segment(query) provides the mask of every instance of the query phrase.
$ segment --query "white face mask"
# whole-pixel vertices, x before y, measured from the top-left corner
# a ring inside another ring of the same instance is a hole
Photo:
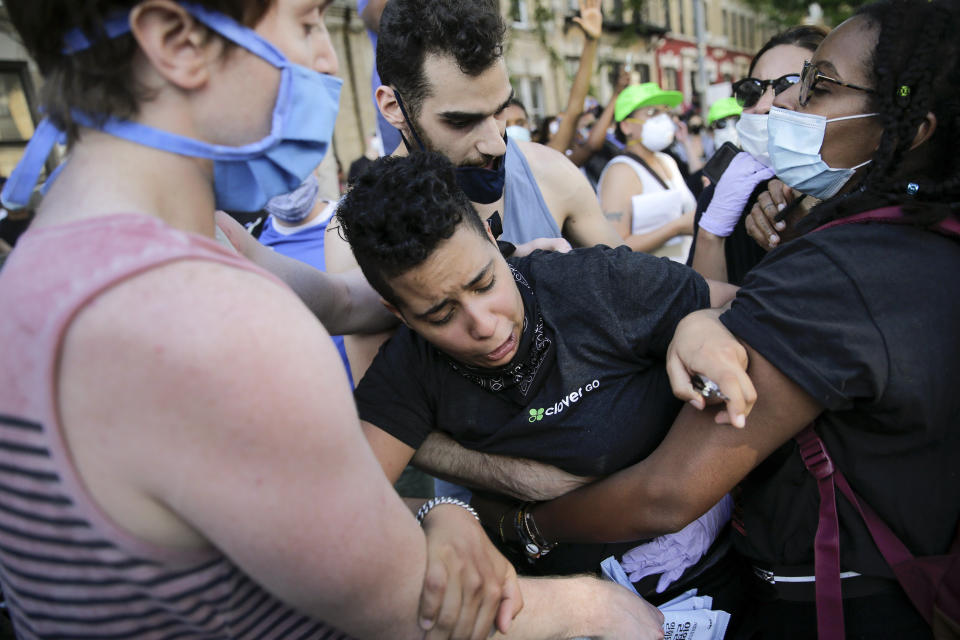
[[[741,148],[752,156],[759,162],[768,167],[772,167],[768,146],[768,114],[742,113],[736,126]]]
[[[713,136],[716,148],[718,148],[727,142],[729,142],[736,146],[739,146],[739,139],[737,131],[735,127],[732,123],[728,123],[724,129],[715,129],[713,132]]]
[[[522,141],[527,142],[531,141],[531,134],[529,130],[524,127],[517,125],[513,125],[506,127],[506,134],[508,138],[517,141]]]
[[[827,123],[876,116],[877,113],[860,114],[829,119],[819,115],[801,113],[772,106],[768,120],[769,138],[768,149],[773,168],[778,178],[791,187],[803,193],[822,199],[827,199],[835,195],[847,182],[857,169],[868,164],[870,159],[851,168],[832,168],[824,162],[820,154],[824,138]]]
[[[651,151],[658,152],[668,147],[674,141],[675,126],[671,118],[668,114],[663,113],[645,121],[642,130],[641,141],[644,147]]]

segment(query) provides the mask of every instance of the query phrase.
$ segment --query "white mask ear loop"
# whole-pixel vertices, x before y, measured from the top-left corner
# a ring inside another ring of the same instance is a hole
[[[874,113],[860,114],[838,117],[834,118],[826,119],[826,123],[863,118],[876,116],[881,115],[875,111]]]
[[[828,119],[827,118],[826,123],[870,117],[881,115],[875,111],[875,113],[859,114]],[[849,168],[851,171],[855,171],[860,168],[872,162],[872,158],[870,158],[861,163]]]

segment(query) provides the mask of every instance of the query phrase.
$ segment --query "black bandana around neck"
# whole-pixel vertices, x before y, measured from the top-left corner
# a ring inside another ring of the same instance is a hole
[[[502,393],[521,405],[525,405],[529,394],[544,377],[555,357],[555,351],[552,347],[553,331],[545,323],[533,290],[522,274],[510,265],[511,271],[516,281],[524,306],[524,323],[517,352],[511,362],[503,367],[492,369],[470,366],[447,357],[449,363],[453,369],[475,384],[488,391],[495,393]]]

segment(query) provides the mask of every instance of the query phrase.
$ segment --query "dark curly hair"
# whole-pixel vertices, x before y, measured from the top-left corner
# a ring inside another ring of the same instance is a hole
[[[503,54],[503,42],[506,30],[496,0],[391,0],[385,7],[381,18],[376,55],[377,69],[382,83],[393,87],[399,91],[410,118],[418,119],[424,98],[431,96],[431,87],[423,72],[424,59],[428,53],[453,57],[463,73],[476,76],[488,69]]]
[[[855,15],[864,17],[878,32],[877,46],[867,60],[876,93],[872,95],[870,110],[878,113],[883,130],[879,146],[857,191],[825,202],[812,210],[800,229],[810,229],[835,219],[878,207],[900,205],[918,226],[932,224],[957,211],[960,200],[960,162],[956,153],[960,144],[960,38],[960,4],[955,0],[882,0],[860,9]],[[910,147],[918,128],[928,112],[935,114],[937,126],[933,135],[923,146],[911,151]],[[909,183],[915,183],[919,188],[914,196],[908,193]]]
[[[113,39],[106,37],[104,24],[107,18],[133,8],[138,0],[79,0],[68,2],[60,0],[8,0],[5,5],[24,46],[37,64],[45,79],[40,95],[41,109],[54,123],[66,131],[71,144],[76,139],[77,129],[70,114],[70,108],[104,117],[133,118],[138,112],[140,103],[152,97],[145,87],[136,85],[133,68],[137,46],[132,35],[126,34]],[[197,4],[226,15],[250,27],[260,20],[273,3],[260,0],[192,0]],[[65,35],[74,28],[79,28],[91,38],[93,45],[88,49],[72,55],[63,53]]]
[[[386,300],[398,308],[401,302],[386,280],[399,276],[422,263],[446,240],[453,236],[459,225],[466,224],[486,239],[486,227],[457,183],[453,166],[442,154],[425,152],[405,157],[384,157],[371,164],[337,206],[337,214],[342,234],[349,243],[356,259],[369,283]]]

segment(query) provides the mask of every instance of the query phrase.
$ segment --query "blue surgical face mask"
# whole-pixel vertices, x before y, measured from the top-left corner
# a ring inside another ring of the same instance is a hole
[[[495,169],[489,169],[478,167],[455,167],[455,173],[458,184],[471,201],[480,204],[490,204],[498,201],[503,194],[505,183],[505,157],[501,157],[494,161]],[[395,96],[403,116],[421,152],[427,150],[408,115],[398,90],[394,89]],[[413,151],[409,142],[401,133],[402,139],[409,152]],[[507,135],[503,137],[506,144]]]
[[[104,121],[95,115],[72,110],[71,115],[77,123],[146,146],[183,155],[213,160],[216,207],[221,209],[244,212],[261,210],[270,197],[295,191],[322,160],[330,145],[338,106],[341,80],[290,62],[277,48],[252,30],[219,13],[183,2],[183,7],[208,28],[266,61],[282,73],[272,116],[270,133],[259,141],[238,147],[225,146],[196,140],[130,121],[108,118]],[[27,202],[54,143],[64,138],[63,133],[46,118],[38,127],[21,160],[3,189],[2,202],[22,206]],[[91,43],[81,31],[75,30],[67,35],[64,52],[69,55],[90,47]],[[125,14],[109,20],[105,30],[109,38],[129,32],[129,17]]]
[[[772,106],[768,119],[768,149],[773,169],[779,179],[792,188],[820,199],[827,199],[835,195],[849,180],[857,169],[868,164],[870,159],[851,168],[832,168],[823,161],[820,152],[822,147],[827,123],[876,116],[876,113],[860,114],[829,119],[819,115],[801,113]]]

